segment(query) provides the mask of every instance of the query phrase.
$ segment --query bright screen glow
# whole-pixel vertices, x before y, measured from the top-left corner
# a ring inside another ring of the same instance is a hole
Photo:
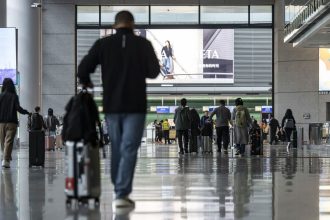
[[[135,33],[150,40],[153,45],[161,67],[161,73],[156,79],[148,80],[147,83],[168,83],[172,84],[179,83],[217,83],[230,84],[234,83],[234,29],[136,29]],[[101,30],[101,37],[112,33],[115,30]]]
[[[4,78],[11,78],[14,82],[16,85],[16,75],[17,71],[16,58],[16,32],[15,28],[0,28],[0,84],[2,84]]]
[[[320,48],[319,51],[319,91],[330,91],[330,49],[324,48]]]

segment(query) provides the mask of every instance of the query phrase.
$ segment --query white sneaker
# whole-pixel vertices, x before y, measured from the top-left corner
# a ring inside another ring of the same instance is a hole
[[[120,208],[135,207],[135,202],[132,200],[128,198],[120,198],[122,199],[117,199],[114,201],[115,205],[116,208]]]
[[[10,161],[4,160],[2,160],[2,167],[6,168],[10,168]]]

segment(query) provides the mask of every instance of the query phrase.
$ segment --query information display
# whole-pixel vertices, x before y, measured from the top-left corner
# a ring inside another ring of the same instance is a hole
[[[155,79],[149,80],[146,82],[159,84],[168,83],[174,84],[178,83],[182,84],[189,83],[205,83],[230,84],[234,83],[234,29],[136,29],[135,34],[149,39],[153,45],[161,67],[161,74]],[[101,30],[101,37],[114,33],[114,30]]]
[[[324,48],[320,48],[319,51],[319,91],[330,91],[330,49]]]
[[[16,85],[17,64],[16,45],[16,29],[14,28],[0,28],[0,83],[1,85],[5,77],[6,78],[11,78],[14,82]]]

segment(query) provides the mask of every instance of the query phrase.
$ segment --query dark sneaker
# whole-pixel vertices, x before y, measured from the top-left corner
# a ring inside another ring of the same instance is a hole
[[[116,209],[117,208],[124,208],[135,207],[135,202],[132,200],[128,198],[119,198],[121,199],[117,199],[114,201]]]
[[[238,152],[236,152],[235,155],[238,156],[241,154]]]
[[[179,154],[182,155],[185,153],[182,151],[180,151]]]

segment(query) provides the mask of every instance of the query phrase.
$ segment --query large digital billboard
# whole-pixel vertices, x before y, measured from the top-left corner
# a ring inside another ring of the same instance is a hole
[[[157,55],[161,68],[161,73],[156,79],[148,80],[147,83],[169,83],[174,84],[178,83],[182,84],[189,83],[205,83],[230,84],[234,83],[234,29],[136,29],[135,33],[140,36],[144,37],[151,41]],[[112,34],[115,30],[101,30],[101,37]]]
[[[2,84],[4,78],[10,78],[16,83],[17,64],[16,59],[17,59],[16,50],[16,29],[14,28],[0,28],[0,84]]]
[[[330,91],[330,49],[324,48],[320,48],[319,51],[319,91]]]

